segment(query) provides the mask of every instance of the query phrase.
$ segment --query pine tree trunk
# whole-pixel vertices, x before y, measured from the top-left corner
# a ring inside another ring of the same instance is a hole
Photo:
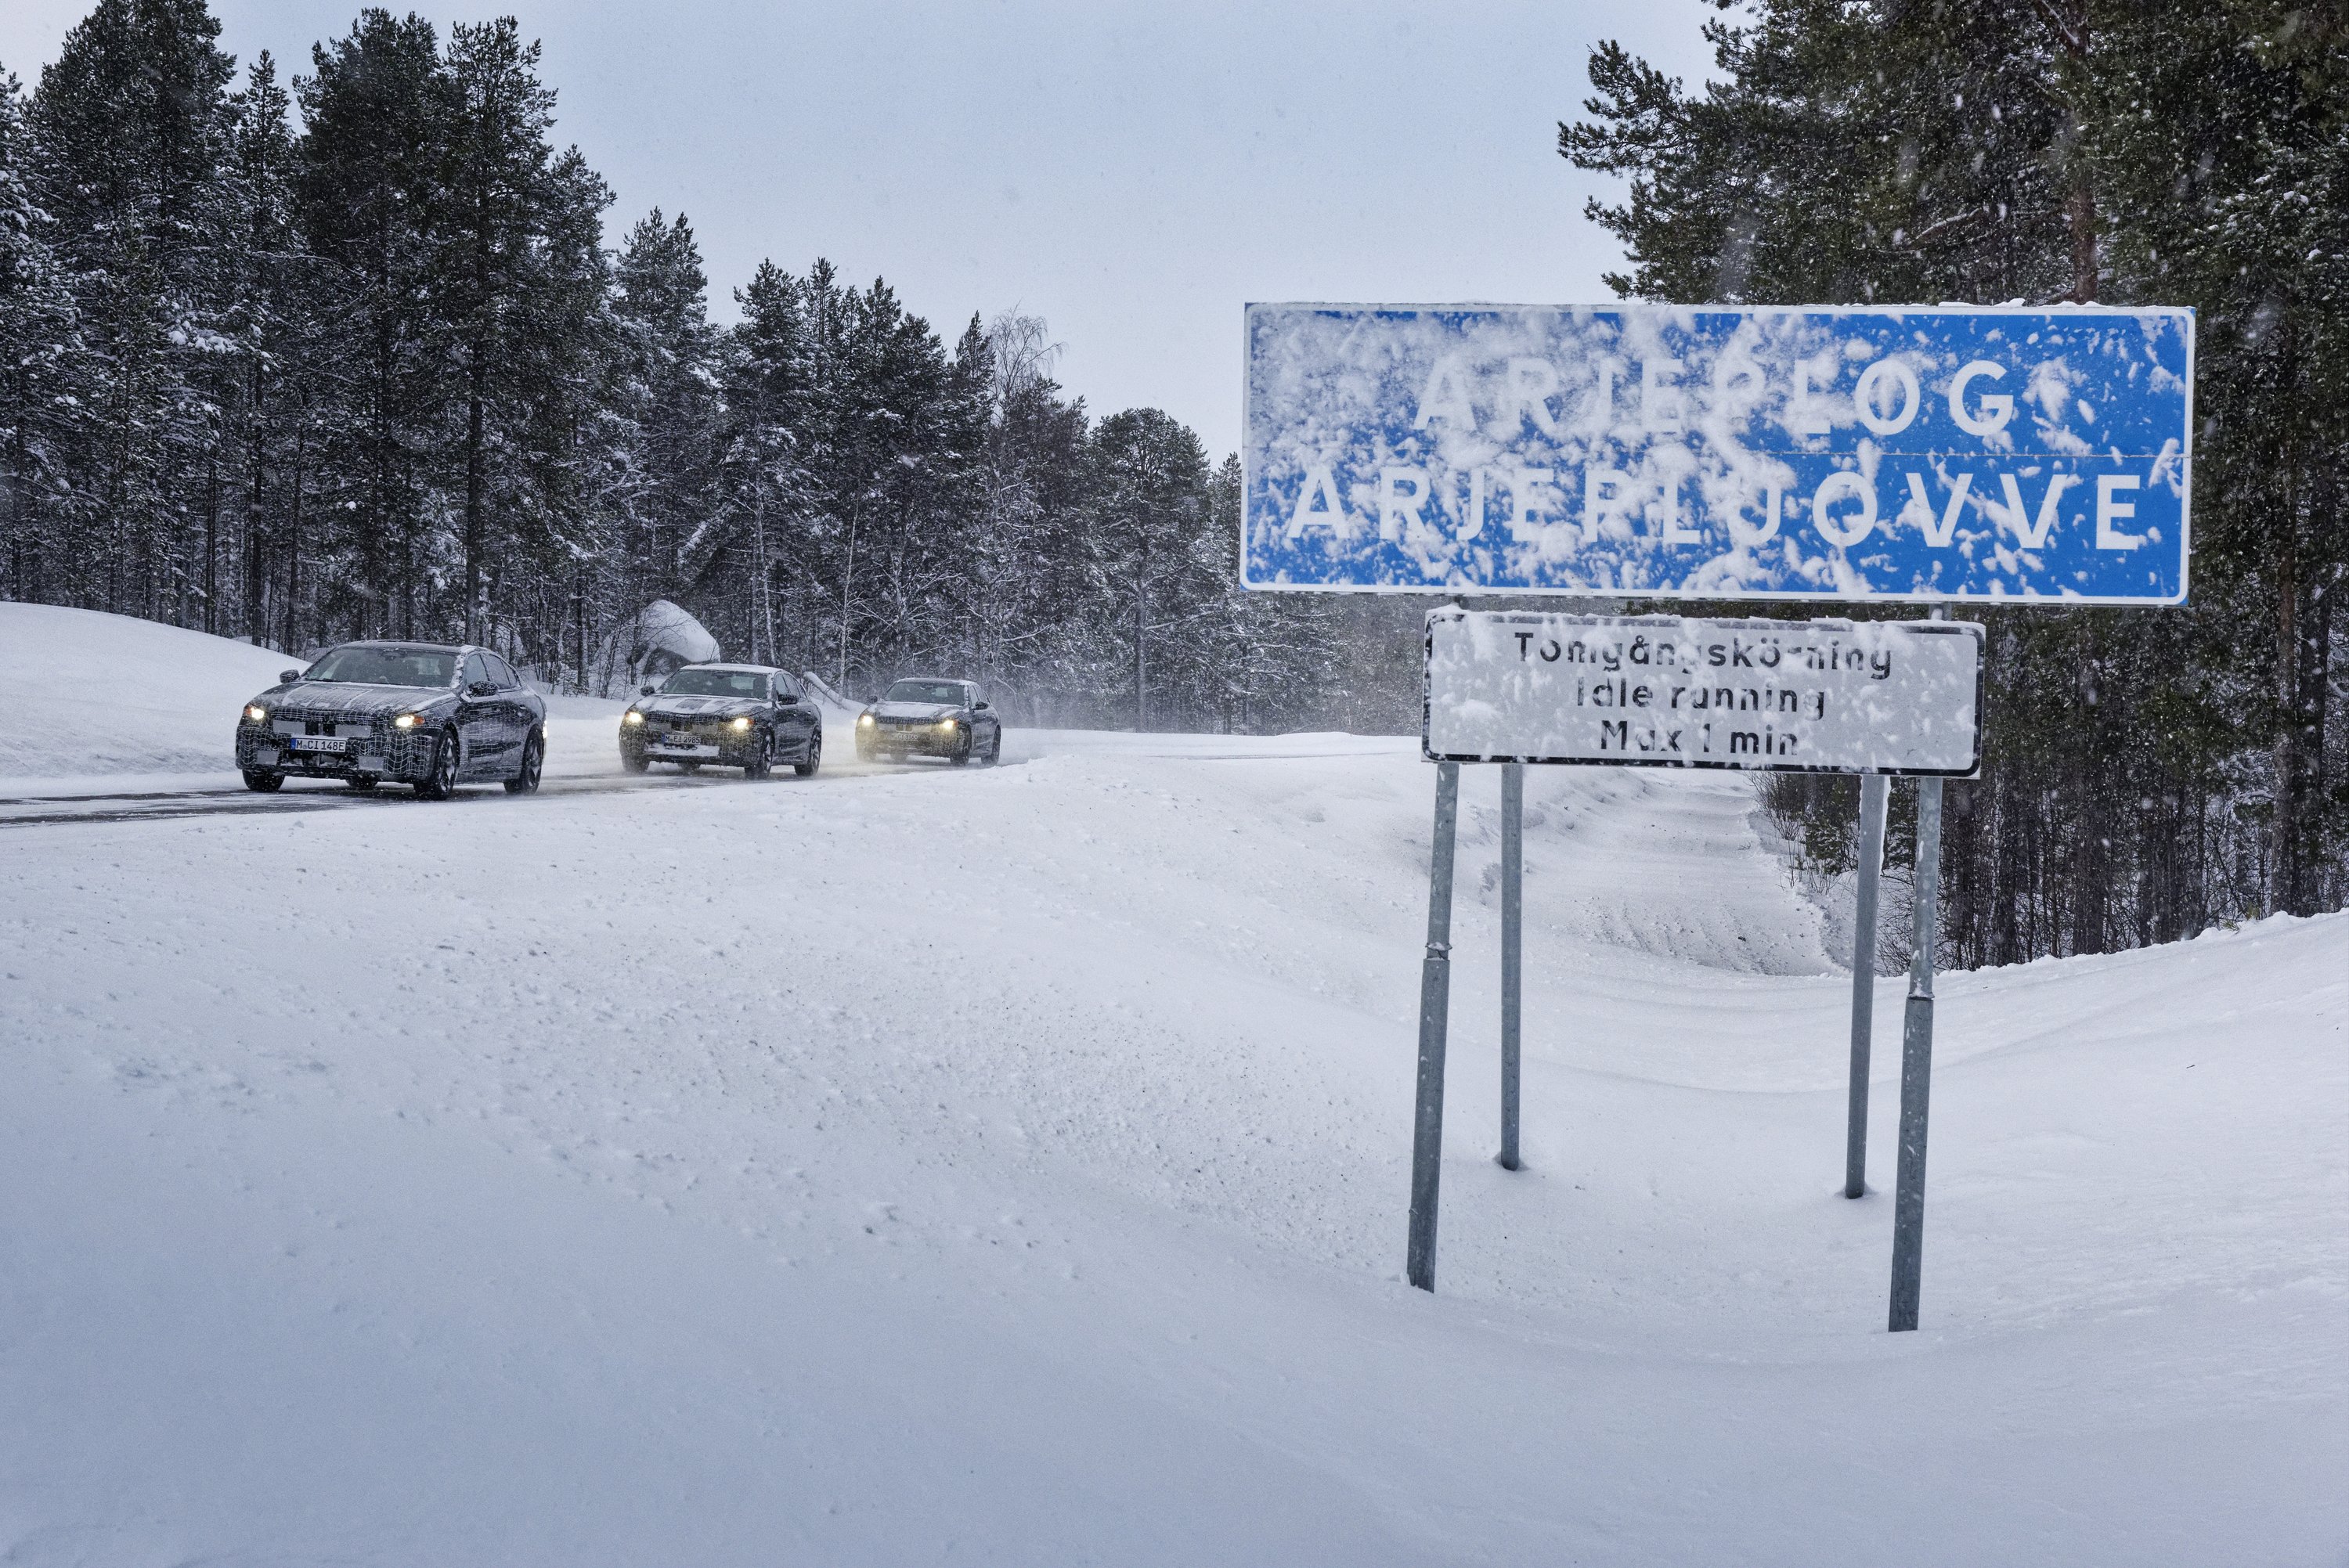
[[[1148,728],[1148,699],[1146,646],[1148,594],[1149,536],[1145,527],[1140,534],[1135,589],[1134,657],[1134,693],[1135,729],[1139,732]]]
[[[476,343],[471,358],[468,407],[465,512],[463,529],[465,603],[463,614],[464,639],[469,642],[479,641],[478,613],[480,608],[482,566],[482,513],[485,486],[485,367],[481,346]]]

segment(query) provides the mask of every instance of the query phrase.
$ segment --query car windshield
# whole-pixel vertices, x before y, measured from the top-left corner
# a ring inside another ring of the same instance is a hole
[[[964,688],[957,683],[941,681],[902,680],[893,684],[883,700],[892,702],[960,706],[964,699]]]
[[[446,688],[452,684],[457,656],[453,650],[355,645],[331,649],[305,672],[305,680],[398,686]]]
[[[662,686],[662,695],[682,695],[757,699],[764,696],[769,677],[760,673],[702,668],[685,668],[673,673]]]

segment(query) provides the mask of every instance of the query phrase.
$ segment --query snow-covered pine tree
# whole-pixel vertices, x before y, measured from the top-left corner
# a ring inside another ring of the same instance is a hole
[[[468,640],[491,641],[496,626],[492,580],[512,545],[525,535],[533,502],[527,442],[542,345],[529,341],[535,335],[564,330],[541,314],[545,244],[558,213],[550,141],[554,94],[537,76],[540,46],[523,40],[512,17],[452,28],[445,57],[452,103],[432,274],[439,322],[458,388],[460,427],[449,453],[458,470],[443,479],[455,499],[461,591],[458,627]]]
[[[317,269],[305,249],[295,209],[295,150],[289,119],[290,98],[277,81],[274,60],[265,50],[253,62],[245,87],[232,97],[227,191],[233,274],[223,316],[223,333],[233,345],[232,386],[224,411],[226,457],[240,521],[236,546],[241,566],[235,615],[222,622],[253,642],[294,645],[297,634],[292,608],[300,589],[300,528],[314,409],[329,392],[323,377],[315,330],[319,305]]]
[[[227,286],[224,172],[233,61],[215,46],[218,26],[200,0],[103,0],[67,36],[30,103],[35,199],[54,219],[51,242],[76,304],[90,407],[57,452],[64,491],[54,593],[70,602],[177,621],[202,620],[220,503],[219,383],[232,343],[221,332]]]
[[[625,522],[617,573],[621,594],[637,606],[657,596],[688,600],[709,620],[717,607],[699,602],[693,592],[730,535],[730,519],[721,519],[718,485],[720,402],[717,373],[719,339],[708,319],[706,277],[691,227],[682,213],[670,222],[657,209],[632,227],[617,260],[616,311],[619,335],[619,407],[625,442],[617,499]],[[746,647],[752,617],[734,603],[718,634],[732,646]]]
[[[434,284],[448,131],[456,113],[455,95],[429,23],[371,9],[362,12],[347,36],[313,47],[313,73],[295,83],[304,119],[297,195],[308,248],[324,262],[316,351],[336,370],[336,392],[320,408],[317,487],[322,535],[303,544],[326,565],[316,614],[301,629],[316,634],[418,635],[439,624],[440,587],[449,564],[434,548],[440,499],[431,455],[446,449],[453,434],[447,412],[458,397],[444,310]]]
[[[48,599],[68,542],[62,534],[74,517],[67,462],[70,452],[87,436],[75,428],[88,407],[77,380],[88,368],[78,343],[77,309],[51,242],[53,222],[35,198],[33,167],[35,152],[18,79],[0,70],[0,597]]]
[[[734,294],[741,318],[723,338],[720,377],[722,402],[718,449],[725,508],[737,536],[748,534],[751,581],[758,593],[749,629],[770,657],[794,669],[806,670],[815,651],[809,620],[816,606],[805,536],[809,479],[803,455],[812,431],[812,377],[801,286],[787,273],[762,259],[748,284]]]
[[[1095,501],[1099,546],[1094,563],[1100,597],[1117,605],[1130,685],[1129,722],[1138,730],[1154,726],[1153,660],[1172,661],[1182,647],[1179,640],[1159,637],[1162,622],[1178,625],[1189,604],[1185,574],[1190,542],[1204,530],[1208,511],[1208,468],[1205,452],[1193,431],[1159,409],[1126,409],[1102,421],[1093,433],[1092,450],[1098,488]]]

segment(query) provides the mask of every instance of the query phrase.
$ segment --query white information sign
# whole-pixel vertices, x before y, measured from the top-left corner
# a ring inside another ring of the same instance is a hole
[[[1982,629],[1977,623],[1737,620],[1590,616],[1444,609],[1428,614],[1423,746],[1430,761],[1537,762],[1972,777],[1979,769]]]

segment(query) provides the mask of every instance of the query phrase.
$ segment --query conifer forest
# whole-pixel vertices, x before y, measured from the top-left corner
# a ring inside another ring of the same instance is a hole
[[[1624,177],[1626,194],[1588,212],[1622,241],[1629,266],[1610,282],[1624,295],[1692,303],[2056,302],[2184,305],[2198,311],[2192,603],[2189,609],[1960,611],[1990,623],[1984,774],[1949,789],[1943,840],[1943,956],[1967,967],[2174,940],[2248,914],[2339,908],[2349,890],[2349,741],[2342,723],[2344,619],[2336,614],[2349,537],[2349,13],[2291,0],[2113,5],[2098,0],[1757,0],[1711,23],[1715,72],[1694,88],[1613,46],[1594,52],[1582,115],[1559,126],[1559,151],[1576,165]],[[1779,774],[1765,796],[1824,870],[1841,870],[1854,855],[1855,783]],[[1907,863],[1899,818],[1908,792],[1896,789],[1893,865]]]
[[[290,72],[266,53],[233,59],[203,0],[101,0],[27,86],[0,65],[0,596],[140,615],[300,654],[350,636],[460,638],[500,647],[551,690],[608,694],[635,616],[660,598],[690,609],[733,656],[817,672],[847,691],[922,666],[993,682],[1013,722],[1175,729],[1416,728],[1420,603],[1247,593],[1236,582],[1240,469],[1156,408],[1098,415],[1058,385],[1048,324],[1012,311],[937,330],[884,280],[851,281],[820,259],[711,283],[684,214],[615,215],[605,181],[557,133],[557,93],[512,18],[448,28],[371,9]],[[2349,558],[2349,17],[2294,1],[1753,0],[1710,23],[1716,68],[1692,86],[1610,45],[1587,61],[1591,94],[1557,128],[1564,160],[1620,181],[1588,214],[1622,242],[1621,294],[1685,303],[2066,302],[2191,305],[2199,314],[2192,604],[2173,610],[1962,609],[1990,624],[1985,772],[1949,791],[1942,940],[1947,962],[1965,967],[2173,940],[2248,915],[2339,908],[2349,892],[2349,760],[2337,598]],[[1841,873],[1854,856],[1854,783],[1782,774],[1762,797],[1817,872]]]

